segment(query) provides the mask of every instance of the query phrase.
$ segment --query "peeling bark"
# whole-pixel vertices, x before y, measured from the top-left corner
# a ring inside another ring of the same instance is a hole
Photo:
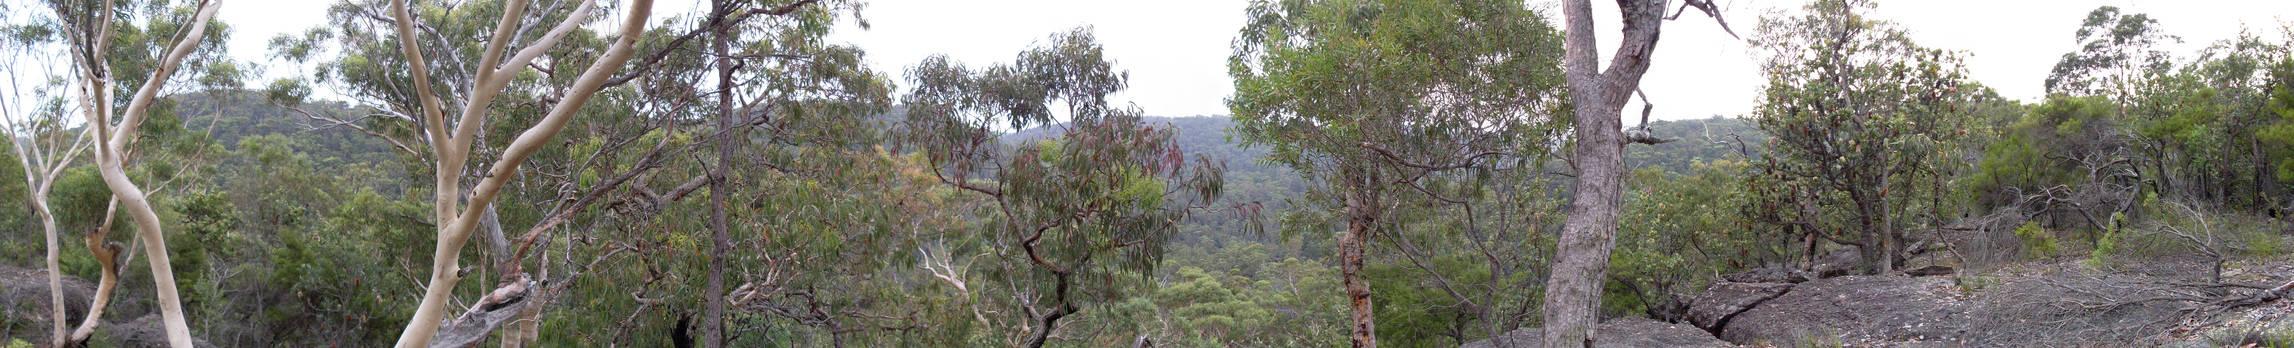
[[[1370,205],[1374,203],[1363,194],[1353,194],[1347,198],[1348,228],[1338,241],[1341,254],[1340,261],[1343,285],[1349,301],[1351,327],[1350,344],[1354,347],[1376,347],[1374,306],[1369,285],[1362,275],[1364,266],[1365,243],[1369,235],[1371,226],[1376,222],[1376,213]]]

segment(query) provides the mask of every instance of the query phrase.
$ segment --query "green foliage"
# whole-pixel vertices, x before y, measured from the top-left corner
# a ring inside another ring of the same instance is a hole
[[[2102,97],[2073,97],[2058,95],[2031,109],[2006,129],[2001,139],[1983,145],[1982,160],[1960,185],[1974,201],[1979,211],[2015,203],[2019,193],[2033,193],[2056,185],[2077,186],[2088,184],[2087,172],[2081,167],[2088,161],[2100,159],[2107,163],[2109,159],[2123,155],[2122,151],[2127,145],[2114,121],[2113,108]]]
[[[541,319],[543,346],[666,344],[696,321],[707,294],[697,286],[720,256],[737,302],[727,319],[735,346],[997,346],[1021,344],[1045,313],[1062,312],[1051,346],[1127,346],[1142,338],[1168,346],[1337,346],[1345,343],[1348,310],[1333,232],[1354,213],[1367,218],[1363,279],[1373,291],[1379,339],[1392,346],[1446,346],[1533,325],[1552,233],[1566,209],[1551,152],[1564,146],[1559,31],[1520,2],[1389,0],[1287,1],[1253,1],[1230,63],[1235,117],[1154,118],[1108,100],[1129,82],[1087,31],[1062,34],[1006,63],[974,68],[936,57],[909,71],[908,99],[893,107],[891,78],[866,68],[862,49],[826,41],[827,32],[858,3],[829,0],[774,19],[737,23],[734,93],[756,132],[716,129],[715,55],[668,44],[707,20],[684,16],[643,34],[642,54],[660,53],[598,96],[556,143],[531,157],[497,207],[504,232],[515,237],[595,189],[597,200],[536,240],[522,267],[565,282]],[[2226,259],[2281,253],[2283,222],[2256,216],[2285,205],[2294,175],[2294,63],[2281,44],[2243,35],[2216,44],[2186,64],[2159,59],[2153,46],[2169,40],[2149,17],[2098,8],[2048,82],[2055,95],[2029,108],[1962,77],[1958,54],[1919,46],[1860,1],[1818,1],[1803,16],[1771,17],[1755,46],[1772,52],[1761,108],[1747,117],[1653,122],[1655,135],[1681,142],[1626,149],[1632,169],[1602,309],[1610,317],[1655,312],[1730,271],[1792,262],[1807,232],[1868,244],[1891,233],[1939,228],[1968,213],[2023,206],[2037,189],[2133,188],[2078,203],[2101,217],[2090,265],[2221,252]],[[408,319],[434,238],[423,141],[404,116],[416,108],[383,1],[357,0],[329,9],[329,25],[272,40],[273,49],[304,77],[246,83],[254,65],[228,62],[217,44],[203,49],[180,77],[210,89],[157,102],[131,169],[161,210],[197,337],[252,346],[384,345]],[[565,83],[609,37],[579,29],[531,71],[517,75],[487,122],[473,165],[481,166],[552,101],[548,86]],[[437,72],[472,68],[444,56],[477,55],[503,0],[416,4]],[[147,21],[114,30],[116,91],[129,93],[186,14],[176,2],[129,2],[113,11]],[[96,267],[74,238],[100,225],[109,191],[84,163],[65,170],[53,196],[66,239],[65,273],[89,277]],[[2063,227],[2041,220],[2012,231],[2031,258],[2064,258]],[[718,166],[731,166],[722,201],[667,196]],[[711,204],[725,205],[734,253],[712,256],[705,215]],[[37,234],[0,235],[6,264],[37,264]],[[14,153],[0,153],[0,198],[24,196]],[[491,250],[462,250],[475,280],[499,277]],[[59,40],[55,27],[0,25],[9,40]],[[733,139],[733,163],[696,158],[723,139]],[[28,212],[0,206],[0,226],[30,226]],[[54,136],[78,134],[67,117],[30,132]],[[2004,280],[1961,274],[1961,288],[1980,292]],[[1263,233],[1265,208],[1283,211],[1280,236]],[[140,314],[132,281],[117,319]],[[470,281],[456,298],[474,299],[492,282]],[[450,90],[471,84],[441,72],[435,82]],[[792,1],[737,2],[765,9]],[[134,235],[123,219],[113,240]],[[60,98],[37,112],[67,110]]]
[[[1919,46],[1894,24],[1865,16],[1873,4],[1867,0],[1819,0],[1808,4],[1806,15],[1764,17],[1755,46],[1770,51],[1765,73],[1770,80],[1754,119],[1775,139],[1768,156],[1750,182],[1755,198],[1751,213],[1762,222],[1804,233],[1827,233],[1826,239],[1864,248],[1868,265],[1893,261],[1903,230],[1944,224],[1943,185],[1959,169],[1949,156],[1956,153],[1962,125],[1974,123],[1968,109],[1990,94],[1970,90],[1965,78],[1961,54]]]
[[[2287,191],[2285,183],[2271,178],[2275,163],[2289,153],[2281,146],[2269,146],[2281,138],[2274,126],[2286,123],[2277,111],[2275,89],[2285,85],[2288,54],[2285,42],[2268,42],[2244,31],[2239,36],[2213,43],[2198,57],[2175,70],[2155,72],[2136,82],[2132,97],[2122,102],[2127,128],[2137,135],[2144,151],[2145,178],[2156,182],[2155,187],[2175,199],[2207,204],[2219,204],[2232,211],[2260,212],[2266,208],[2286,206],[2282,198]]]
[[[2129,219],[2126,214],[2115,214],[2096,250],[2086,262],[2091,265],[2103,266],[2136,259],[2195,255],[2220,262],[2243,257],[2265,257],[2279,254],[2283,240],[2274,232],[2284,228],[2283,222],[2267,218],[2222,212],[2162,198],[2149,193],[2134,212],[2148,219],[2138,221]]]
[[[60,231],[83,231],[94,228],[103,222],[105,208],[111,196],[111,192],[93,167],[79,166],[66,171],[57,178],[52,189],[50,206],[58,221]],[[116,226],[126,226],[125,217],[115,217]]]
[[[949,187],[994,204],[971,217],[983,222],[968,239],[995,256],[971,259],[988,281],[974,291],[983,292],[975,309],[1007,313],[992,321],[1010,344],[1041,344],[1065,316],[1110,305],[1119,306],[1144,293],[1181,221],[1221,195],[1222,171],[1199,156],[1191,164],[1172,140],[1173,131],[1144,124],[1135,108],[1112,106],[1105,97],[1127,87],[1127,74],[1114,69],[1094,36],[1085,28],[1054,35],[1049,43],[1021,53],[1014,63],[973,70],[941,56],[930,57],[908,71],[914,86],[908,97],[902,143],[919,147],[929,160],[931,175]],[[1017,129],[1056,124],[1060,135],[1052,139],[1024,141],[1008,152],[981,145],[997,143],[997,128]]]
[[[1641,314],[1678,296],[1690,296],[1701,290],[1718,275],[1784,261],[1784,243],[1768,240],[1779,236],[1759,234],[1739,210],[1752,197],[1742,184],[1751,167],[1741,160],[1718,159],[1711,162],[1691,164],[1692,175],[1669,175],[1656,168],[1638,169],[1628,180],[1629,190],[1617,238],[1617,249],[1609,261],[1616,286],[1606,287],[1605,311],[1616,315]]]
[[[26,187],[25,172],[13,151],[0,151],[0,197],[6,197],[11,200],[28,199],[30,188]],[[1,228],[12,228],[16,226],[25,226],[25,231],[38,231],[38,222],[27,200],[22,206],[0,205],[0,224]],[[44,247],[36,232],[13,235],[0,235],[0,253],[28,255],[42,252]],[[9,145],[4,142],[13,141],[14,136],[7,139],[0,139],[0,145]],[[7,262],[12,260],[0,260],[0,262]]]
[[[2265,119],[2263,128],[2254,133],[2259,143],[2270,145],[2270,149],[2263,155],[2274,163],[2275,178],[2282,183],[2294,183],[2294,149],[2294,128],[2294,57],[2286,57],[2271,65],[2269,72],[2270,79],[2267,115],[2274,116]]]
[[[2117,255],[2125,252],[2120,245],[2120,240],[2127,239],[2127,216],[2123,213],[2113,213],[2106,225],[2094,248],[2087,259],[2082,263],[2090,267],[2099,268],[2109,263],[2109,255]]]
[[[1283,207],[1282,236],[1312,240],[1307,245],[1334,245],[1340,259],[1361,259],[1362,264],[1339,263],[1342,280],[1365,283],[1376,306],[1364,309],[1375,319],[1378,339],[1389,345],[1450,345],[1520,326],[1535,303],[1532,293],[1507,290],[1533,287],[1543,260],[1537,230],[1558,217],[1558,204],[1543,192],[1552,186],[1531,169],[1542,165],[1568,121],[1560,67],[1560,33],[1545,17],[1512,1],[1355,0],[1351,1],[1254,1],[1228,64],[1237,91],[1226,101],[1234,116],[1229,140],[1264,152],[1263,164],[1284,167],[1307,184]],[[1343,223],[1345,234],[1331,233]]]
[[[1180,320],[1178,332],[1194,333],[1197,339],[1204,343],[1222,342],[1235,343],[1259,341],[1261,333],[1249,329],[1269,326],[1275,319],[1274,313],[1252,299],[1243,291],[1231,288],[1229,284],[1247,289],[1254,284],[1248,279],[1237,276],[1221,277],[1198,268],[1184,267],[1178,270],[1176,280],[1161,287],[1154,296],[1155,302],[1170,311],[1172,316]]]
[[[1562,120],[1552,118],[1567,106],[1555,100],[1560,89],[1558,32],[1541,18],[1513,3],[1498,1],[1439,2],[1427,1],[1344,1],[1301,3],[1260,1],[1251,6],[1252,19],[1228,64],[1237,81],[1237,93],[1228,103],[1236,112],[1235,138],[1248,146],[1271,148],[1270,162],[1288,165],[1303,173],[1328,172],[1326,165],[1315,164],[1316,158],[1328,157],[1358,161],[1374,156],[1358,144],[1365,142],[1379,144],[1409,159],[1443,154],[1409,145],[1462,140],[1443,133],[1417,130],[1472,130],[1462,136],[1489,133],[1492,143],[1481,147],[1508,151],[1549,135]],[[1463,99],[1423,98],[1432,89],[1443,89]],[[1512,57],[1495,64],[1479,64],[1487,56]]]
[[[2025,256],[2034,259],[2044,260],[2053,258],[2060,255],[2061,250],[2058,246],[2053,232],[2044,229],[2035,221],[2025,223],[2025,224],[2015,229],[2014,233],[2022,243],[2021,247],[2025,252]]]
[[[2064,55],[2053,68],[2045,83],[2049,93],[2065,93],[2083,95],[2110,95],[2119,100],[2127,100],[2131,82],[2143,74],[2153,74],[2166,71],[2171,65],[2170,56],[2157,46],[2178,42],[2179,38],[2164,33],[2157,20],[2140,13],[2122,14],[2120,9],[2114,6],[2101,6],[2090,12],[2075,35],[2081,49]]]
[[[1232,140],[1269,151],[1264,161],[1285,166],[1309,178],[1324,201],[1299,202],[1334,211],[1345,207],[1336,200],[1338,194],[1365,194],[1374,203],[1388,188],[1373,183],[1408,177],[1424,171],[1395,163],[1490,165],[1489,153],[1544,154],[1545,139],[1558,135],[1558,125],[1566,124],[1567,103],[1561,101],[1558,30],[1517,3],[1498,1],[1340,1],[1303,3],[1259,1],[1250,6],[1251,20],[1228,63],[1238,91],[1227,103],[1235,113]],[[1286,224],[1285,234],[1296,234],[1321,225]],[[1490,56],[1510,57],[1495,64],[1482,64]],[[1364,147],[1374,143],[1383,153]]]

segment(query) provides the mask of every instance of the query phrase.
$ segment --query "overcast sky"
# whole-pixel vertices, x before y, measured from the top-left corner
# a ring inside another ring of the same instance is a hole
[[[980,66],[1012,60],[1015,54],[1055,32],[1090,25],[1119,68],[1130,72],[1131,87],[1117,98],[1135,103],[1154,116],[1227,115],[1223,100],[1233,88],[1224,68],[1232,40],[1242,23],[1247,0],[997,0],[991,1],[873,0],[862,14],[873,24],[867,31],[846,23],[831,39],[861,45],[873,66],[900,81],[904,68],[932,54],[946,54],[968,65]],[[2276,42],[2282,18],[2294,18],[2294,0],[2075,0],[2071,1],[1925,0],[1881,2],[1874,15],[1901,23],[1922,45],[1967,52],[1970,75],[2013,99],[2034,100],[2042,96],[2045,76],[2058,57],[2076,47],[2072,36],[2086,13],[2101,5],[2120,6],[2130,13],[2147,13],[2159,20],[2165,30],[2187,41],[2176,51],[2186,57],[2214,41],[2232,38],[2245,26]],[[1675,119],[1741,114],[1753,108],[1762,79],[1750,48],[1725,34],[1710,19],[1693,13],[1667,24],[1643,88],[1656,103],[1658,118]],[[236,27],[229,49],[242,60],[268,62],[266,41],[275,34],[297,32],[323,22],[327,0],[228,0],[219,17]],[[1780,8],[1797,11],[1801,0],[1719,0],[1732,28],[1749,38],[1761,14]],[[1614,1],[1594,1],[1604,55],[1614,46],[1617,29]],[[656,17],[693,12],[694,0],[659,0]],[[1553,0],[1530,0],[1527,5],[1559,16]]]

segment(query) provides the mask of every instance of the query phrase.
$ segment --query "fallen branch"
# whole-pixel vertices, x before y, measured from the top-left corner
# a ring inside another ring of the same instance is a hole
[[[430,341],[429,347],[471,347],[483,341],[496,329],[514,320],[531,301],[527,301],[530,290],[535,284],[522,272],[516,280],[504,284],[491,292],[460,316],[444,323]]]

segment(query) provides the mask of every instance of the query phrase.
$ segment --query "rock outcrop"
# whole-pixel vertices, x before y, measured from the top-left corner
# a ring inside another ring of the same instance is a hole
[[[1699,328],[1712,332],[1718,332],[1729,319],[1759,304],[1784,294],[1795,285],[1788,283],[1755,283],[1715,282],[1689,303],[1686,316],[1687,321]]]
[[[49,337],[52,308],[50,304],[51,295],[45,270],[4,266],[0,266],[0,322],[21,323],[9,332],[0,332],[0,337],[16,334],[26,337]],[[95,286],[93,282],[66,275],[62,280],[67,322],[75,326],[86,314]]]
[[[125,323],[118,323],[106,329],[117,340],[122,347],[151,348],[160,348],[169,347],[165,330],[162,326],[160,314],[153,313]],[[213,348],[218,346],[204,340],[193,337],[193,348]]]
[[[1970,321],[1969,305],[1958,296],[1951,279],[1942,277],[1911,277],[1900,275],[1875,276],[1851,276],[1823,279],[1792,285],[1790,290],[1753,306],[1725,320],[1719,334],[1722,339],[1739,344],[1761,344],[1783,346],[1829,343],[1855,345],[1880,343],[1897,344],[1913,342],[1949,343],[1965,335]]]
[[[1601,323],[1595,334],[1594,346],[1602,348],[1653,347],[1736,347],[1715,337],[1708,332],[1686,325],[1666,323],[1650,319],[1637,317],[1627,317],[1607,320]],[[1521,328],[1495,338],[1468,342],[1460,348],[1542,348],[1542,330],[1538,328]]]

